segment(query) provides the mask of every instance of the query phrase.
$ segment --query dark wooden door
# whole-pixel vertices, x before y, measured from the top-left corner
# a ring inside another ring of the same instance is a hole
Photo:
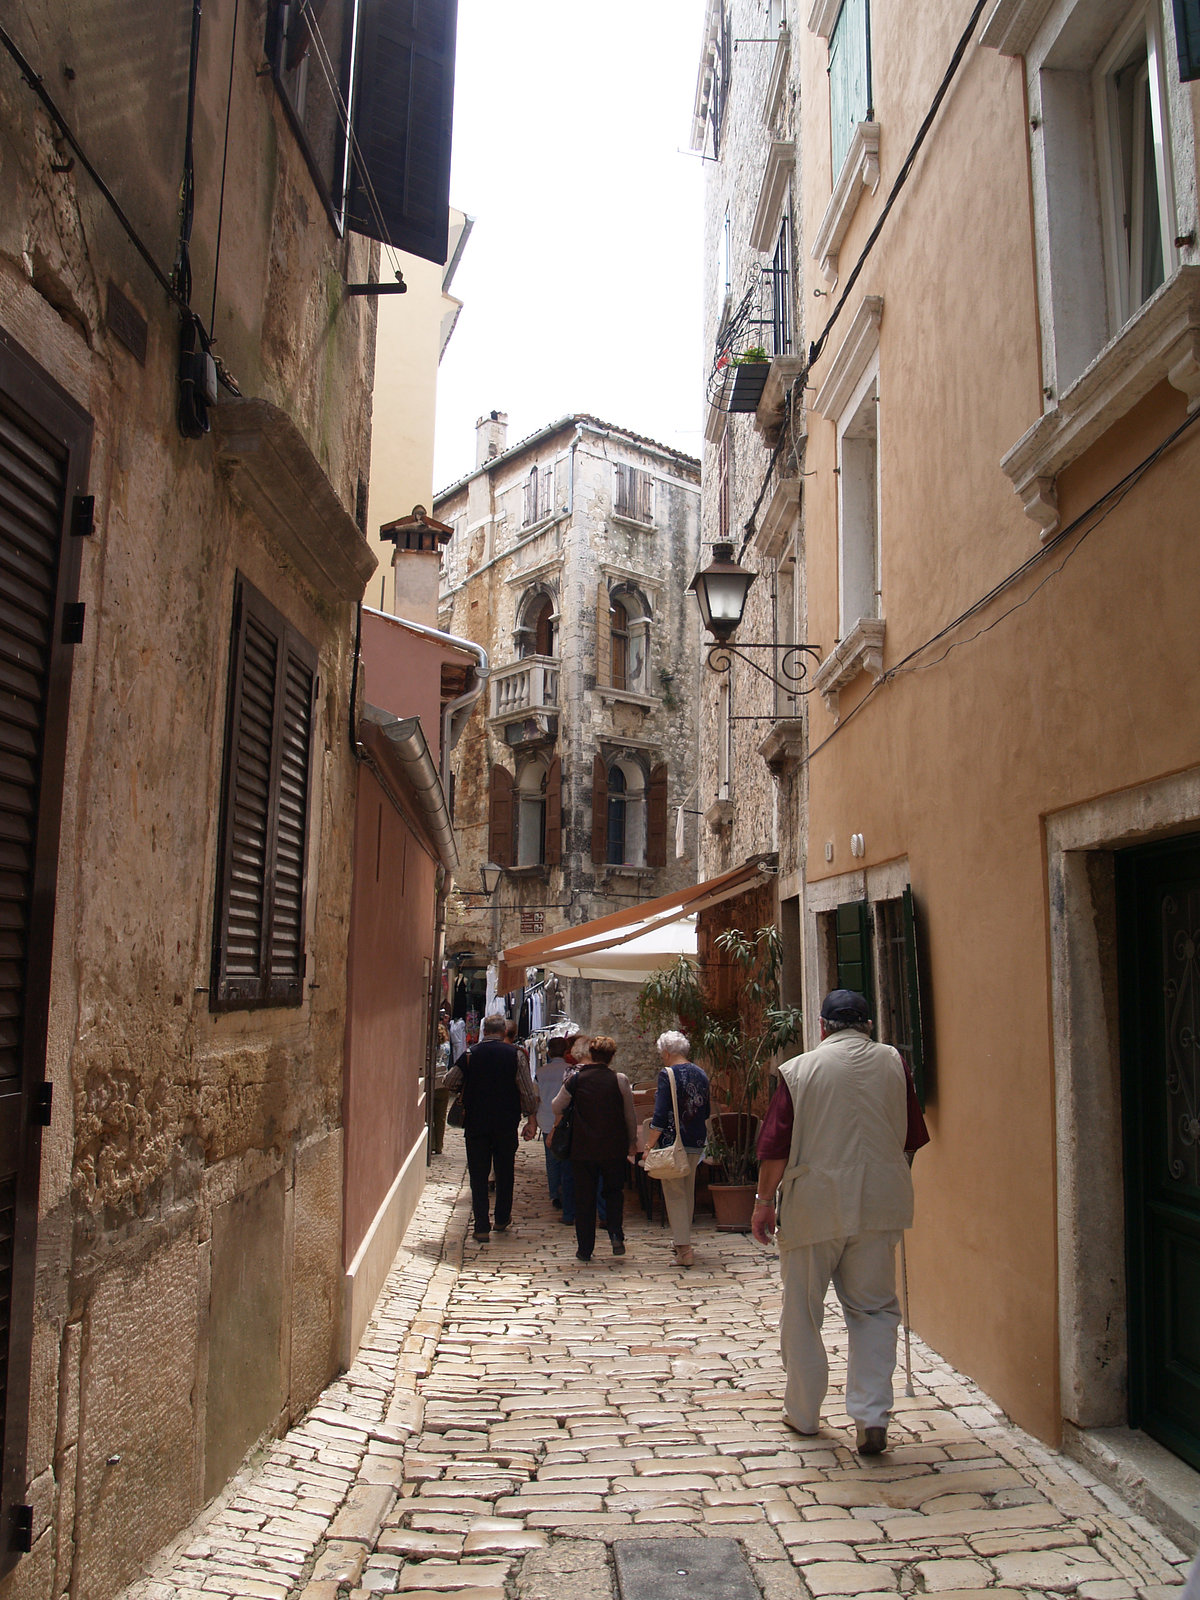
[[[1118,856],[1120,987],[1126,1174],[1130,1373],[1130,1420],[1200,1469],[1200,834]]]
[[[80,543],[90,530],[90,503],[84,498],[91,431],[89,419],[51,379],[0,330],[0,1433],[2,1508],[0,1515],[0,1572],[29,1546],[30,1509],[24,1504],[41,1126],[50,1111],[45,1087],[51,955],[72,648],[82,637],[85,619],[75,602]]]

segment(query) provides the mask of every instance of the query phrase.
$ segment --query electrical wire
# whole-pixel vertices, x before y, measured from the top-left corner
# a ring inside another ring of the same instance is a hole
[[[960,38],[941,82],[873,228],[820,335],[810,346],[809,367],[819,358],[831,330],[838,318],[881,232],[894,203],[907,181],[920,150],[956,74],[988,0],[977,0],[969,22]]]
[[[231,35],[231,42],[221,177],[218,210],[218,221],[214,257],[210,330],[216,330],[216,304],[223,232],[223,220],[230,132],[231,112],[240,0],[234,0]]]
[[[812,748],[798,765],[805,768],[885,686],[898,677],[940,665],[953,651],[982,637],[1026,605],[1053,578],[1058,576],[1094,531],[1101,527],[1143,477],[1178,440],[1200,421],[1200,410],[1190,415],[1128,473],[1023,562],[958,615],[888,669],[872,685],[865,695],[819,744]],[[1056,566],[1046,573],[1027,595],[1012,604],[991,621],[963,639],[952,641],[935,660],[917,664],[917,658],[982,611],[1077,533],[1081,533]]]

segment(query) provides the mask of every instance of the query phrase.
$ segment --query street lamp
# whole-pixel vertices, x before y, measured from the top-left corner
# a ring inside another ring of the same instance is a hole
[[[726,644],[742,621],[748,591],[757,574],[738,565],[733,558],[733,545],[727,542],[719,542],[713,548],[713,560],[708,567],[697,573],[689,587],[696,596],[704,626],[719,644]]]
[[[801,686],[808,673],[810,664],[820,664],[821,652],[817,646],[776,641],[731,643],[732,637],[742,622],[748,591],[758,574],[740,566],[733,558],[733,545],[727,541],[713,545],[713,560],[708,567],[698,572],[689,587],[696,597],[704,625],[711,637],[707,650],[706,665],[715,672],[730,672],[734,656],[789,695],[809,694],[815,685]],[[781,677],[763,667],[746,655],[746,651],[771,651],[775,657]]]
[[[489,898],[493,895],[500,881],[503,869],[493,862],[489,861],[480,866],[480,877],[483,895]]]

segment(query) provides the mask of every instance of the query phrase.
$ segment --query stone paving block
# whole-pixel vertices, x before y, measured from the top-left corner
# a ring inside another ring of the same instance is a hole
[[[338,1600],[338,1594],[340,1586],[336,1583],[323,1580],[315,1580],[308,1583],[300,1593],[299,1600]]]
[[[991,1581],[992,1575],[989,1569],[983,1562],[967,1559],[920,1561],[915,1568],[922,1579],[926,1592],[932,1592],[946,1590],[985,1589]]]
[[[495,1587],[502,1590],[510,1569],[508,1563],[452,1563],[431,1559],[404,1566],[395,1585],[395,1592],[426,1591],[433,1593],[455,1592],[477,1588]]]
[[[891,1567],[880,1563],[860,1562],[823,1562],[806,1566],[803,1581],[813,1596],[835,1596],[893,1592],[899,1588],[899,1577]]]
[[[360,1543],[339,1541],[328,1543],[318,1556],[311,1575],[313,1581],[327,1581],[336,1584],[353,1584],[357,1582],[364,1566],[366,1557],[365,1547]]]
[[[972,1535],[967,1540],[972,1550],[985,1557],[1020,1551],[1034,1551],[1087,1544],[1087,1535],[1077,1528],[1070,1526],[1059,1526],[1041,1530]]]
[[[522,1528],[491,1530],[475,1526],[467,1535],[461,1551],[466,1555],[519,1553],[544,1548],[548,1542],[546,1535],[538,1530]]]
[[[460,1532],[431,1532],[414,1529],[385,1528],[379,1536],[375,1547],[378,1552],[402,1556],[457,1555],[463,1548],[464,1535]]]
[[[366,1485],[360,1484],[352,1488],[348,1494],[342,1508],[329,1526],[328,1538],[335,1540],[353,1540],[369,1544],[373,1543],[386,1516],[396,1498],[395,1489],[389,1486]]]
[[[1111,1579],[1118,1576],[1104,1559],[1086,1546],[1073,1549],[1002,1554],[993,1558],[992,1565],[1001,1582],[1016,1587],[1031,1587],[1046,1590],[1073,1590],[1079,1583],[1092,1579]]]

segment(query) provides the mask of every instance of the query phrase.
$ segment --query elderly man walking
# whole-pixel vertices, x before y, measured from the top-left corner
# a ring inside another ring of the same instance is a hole
[[[465,1053],[447,1075],[446,1083],[452,1092],[461,1088],[464,1113],[463,1127],[474,1217],[474,1238],[481,1242],[490,1238],[489,1181],[495,1171],[495,1231],[505,1232],[511,1221],[519,1121],[523,1111],[528,1119],[522,1134],[528,1139],[536,1136],[537,1093],[530,1076],[527,1056],[505,1039],[506,1018],[498,1014],[484,1017],[480,1042]]]
[[[913,1190],[906,1150],[927,1141],[917,1106],[917,1127],[910,1136],[910,1080],[898,1051],[872,1041],[868,1002],[857,992],[837,989],[826,996],[821,1009],[821,1041],[816,1048],[782,1064],[780,1085],[769,1109],[758,1141],[759,1179],[752,1224],[753,1236],[764,1245],[778,1231],[783,1294],[781,1349],[786,1372],[785,1421],[797,1433],[816,1435],[828,1383],[828,1364],[821,1333],[825,1296],[831,1280],[842,1305],[849,1336],[845,1407],[857,1426],[857,1450],[867,1456],[886,1450],[900,1311],[895,1288],[895,1247],[913,1218]]]

